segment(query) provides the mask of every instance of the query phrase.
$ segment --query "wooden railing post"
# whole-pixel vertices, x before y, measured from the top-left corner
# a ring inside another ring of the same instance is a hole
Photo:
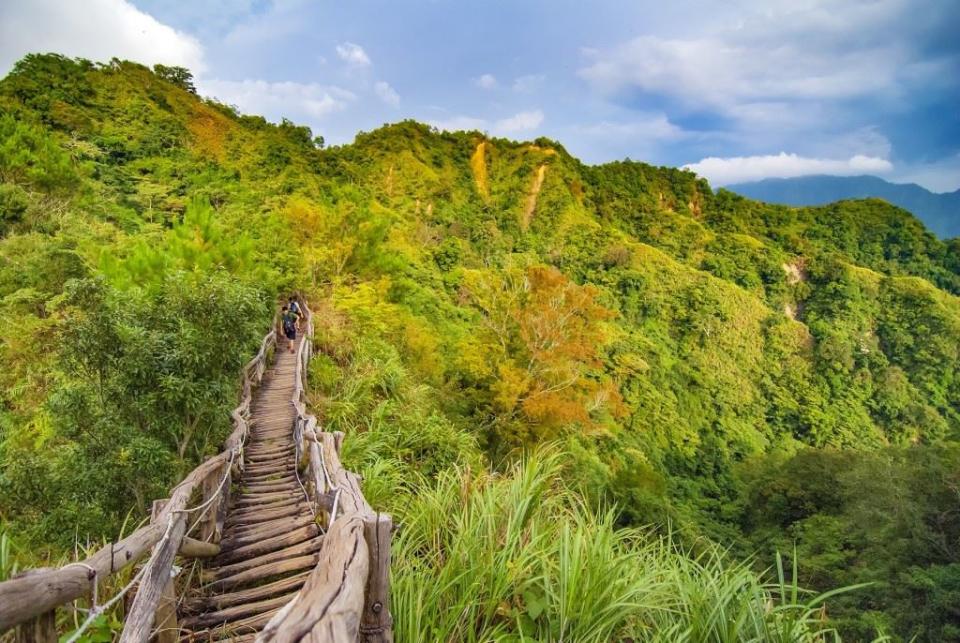
[[[186,530],[186,519],[183,513],[170,514],[171,523],[166,534],[166,539],[157,544],[154,554],[147,564],[148,568],[141,581],[120,637],[120,643],[143,643],[149,639],[159,606],[168,584],[172,582],[171,571],[173,562]]]
[[[39,615],[23,623],[16,628],[15,639],[16,643],[55,643],[59,640],[56,628],[56,610],[54,609]]]
[[[177,598],[174,579],[172,576],[164,586],[156,612],[154,629],[156,630],[156,643],[177,643],[179,639],[179,625],[177,615]]]
[[[391,515],[378,513],[364,517],[364,536],[369,552],[370,563],[365,591],[364,605],[361,620],[359,640],[363,643],[393,643],[393,621],[389,606],[389,574],[391,558],[390,548],[393,525]]]

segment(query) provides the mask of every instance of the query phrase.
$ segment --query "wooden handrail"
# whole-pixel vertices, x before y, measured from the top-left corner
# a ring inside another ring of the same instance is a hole
[[[301,590],[272,618],[258,637],[257,641],[295,641],[310,633],[318,640],[389,643],[393,640],[389,600],[390,541],[393,523],[389,515],[374,512],[361,493],[359,476],[344,469],[339,457],[344,434],[320,430],[319,421],[306,410],[307,370],[312,353],[313,315],[301,297],[306,320],[305,335],[296,355],[295,384],[291,401],[296,411],[294,433],[298,466],[306,455],[307,482],[304,489],[316,512],[323,510],[327,528],[317,564]],[[262,382],[270,349],[277,345],[277,317],[255,357],[244,366],[241,402],[231,413],[234,429],[225,442],[223,451],[202,463],[173,488],[167,501],[157,501],[152,521],[119,542],[106,546],[85,560],[56,569],[35,570],[0,585],[0,631],[30,620],[38,630],[48,631],[54,608],[91,593],[94,583],[140,560],[152,547],[154,551],[140,573],[142,578],[119,641],[140,643],[149,639],[159,604],[172,596],[171,568],[176,554],[210,556],[217,552],[234,469],[243,470],[243,448],[249,433],[249,415],[254,387]],[[191,509],[185,508],[199,488],[203,493],[201,504]],[[196,514],[200,540],[191,538],[191,520]],[[175,622],[175,609],[168,604],[166,609]]]

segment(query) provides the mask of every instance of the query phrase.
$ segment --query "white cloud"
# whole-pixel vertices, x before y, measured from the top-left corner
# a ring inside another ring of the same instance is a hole
[[[715,108],[729,108],[744,103],[768,104],[779,99],[807,100],[850,98],[878,93],[893,84],[897,51],[880,48],[863,51],[807,51],[797,43],[784,42],[778,47],[715,37],[684,39],[668,39],[655,36],[642,36],[626,43],[596,60],[579,72],[581,76],[603,91],[614,92],[629,88],[671,96],[691,105],[707,104]]]
[[[869,98],[904,101],[910,86],[946,72],[943,62],[933,62],[911,42],[924,36],[913,33],[943,16],[947,3],[930,9],[930,17],[920,17],[915,4],[901,0],[855,0],[844,2],[833,0],[769,0],[761,4],[735,3],[727,14],[719,10],[709,25],[686,34],[644,34],[609,48],[580,50],[586,62],[578,74],[603,94],[651,94],[666,97],[691,110],[714,110],[754,129],[759,125],[809,126],[813,122],[823,122],[823,107],[848,99]]]
[[[320,119],[332,113],[343,109],[357,98],[353,93],[335,86],[326,86],[314,83],[276,82],[249,79],[240,81],[228,81],[212,79],[205,79],[198,82],[200,94],[211,96],[227,104],[236,105],[242,112],[263,115],[274,120],[286,117],[296,120],[298,118]]]
[[[506,134],[511,134],[529,131],[537,129],[542,123],[544,119],[544,114],[540,109],[531,111],[520,112],[512,116],[496,121],[493,127],[494,131]]]
[[[150,65],[158,63],[188,67],[196,74],[204,71],[204,51],[198,40],[161,23],[124,0],[87,0],[83,2],[48,0],[33,0],[29,2],[0,2],[0,75],[10,69],[15,61],[28,53],[53,51],[70,56],[106,61],[114,57],[132,60]]]
[[[542,74],[535,74],[517,77],[512,84],[512,88],[515,92],[524,93],[531,93],[541,88],[546,80],[546,76]]]
[[[497,85],[497,80],[492,74],[486,73],[473,80],[475,85],[483,89],[488,90],[495,88]]]
[[[627,122],[619,122],[603,121],[577,128],[579,132],[593,139],[613,140],[648,141],[678,140],[689,135],[682,128],[671,122],[665,114],[659,113],[652,114],[638,114]]]
[[[788,178],[809,175],[824,174],[845,176],[865,174],[881,174],[891,172],[894,166],[887,159],[862,155],[855,155],[846,160],[803,157],[782,152],[777,155],[769,155],[725,158],[711,157],[705,158],[696,163],[685,165],[684,169],[693,171],[716,185],[723,185],[767,178]]]
[[[445,119],[429,121],[429,124],[438,129],[448,131],[489,131],[499,135],[516,135],[535,130],[543,123],[544,115],[540,109],[524,112],[520,112],[509,117],[493,121],[481,118],[461,115]]]
[[[397,106],[400,102],[400,96],[386,81],[379,81],[374,84],[374,90],[377,96],[385,103],[392,106]]]
[[[363,48],[359,45],[349,42],[336,45],[336,52],[339,57],[350,65],[357,66],[368,66],[372,64],[371,60]]]

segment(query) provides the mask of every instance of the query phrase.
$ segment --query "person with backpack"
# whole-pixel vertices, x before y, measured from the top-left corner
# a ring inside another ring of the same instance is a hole
[[[294,354],[294,344],[296,339],[298,316],[286,305],[282,307],[281,320],[282,329],[284,336],[288,339],[289,351]]]
[[[295,297],[290,297],[288,301],[288,305],[290,310],[295,314],[297,318],[296,325],[296,330],[299,331],[300,329],[300,319],[304,316],[300,306]]]

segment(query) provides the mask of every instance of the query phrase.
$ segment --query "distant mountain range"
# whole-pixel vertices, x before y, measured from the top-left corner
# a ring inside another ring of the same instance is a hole
[[[729,185],[726,189],[747,197],[773,203],[799,206],[823,204],[840,200],[873,197],[881,198],[913,213],[931,230],[942,238],[960,237],[960,190],[948,193],[935,193],[915,184],[895,184],[874,176],[859,176],[845,177],[817,175],[783,179],[775,178],[752,182]]]

